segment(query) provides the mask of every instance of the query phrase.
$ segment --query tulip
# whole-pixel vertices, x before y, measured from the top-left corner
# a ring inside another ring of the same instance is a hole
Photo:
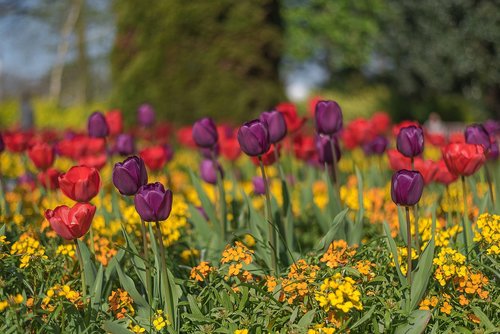
[[[109,130],[109,134],[115,136],[123,132],[123,118],[122,114],[120,110],[110,110],[112,111],[108,111],[105,115],[106,122],[108,126]]]
[[[116,152],[123,156],[128,156],[134,153],[135,152],[135,148],[134,139],[132,135],[128,134],[120,134],[116,139],[115,148]]]
[[[394,173],[392,177],[391,188],[391,197],[394,203],[398,205],[407,206],[412,206],[418,203],[421,197],[423,190],[424,184],[424,180],[420,172],[416,171],[411,171],[403,169]]]
[[[370,119],[370,122],[375,133],[379,135],[382,135],[386,133],[389,129],[391,125],[391,121],[390,117],[386,112],[380,111],[379,112],[375,112]]]
[[[299,118],[297,114],[297,108],[293,103],[289,103],[285,102],[286,103],[280,103],[274,108],[283,115],[285,119],[287,130],[290,133],[294,133],[302,127],[306,120],[306,118]]]
[[[494,160],[498,159],[499,155],[499,146],[497,141],[496,140],[492,140],[490,150],[486,153],[488,161],[489,160]]]
[[[280,145],[275,145],[277,146],[271,146],[269,150],[267,152],[260,156],[255,157],[251,157],[251,159],[254,164],[257,168],[260,164],[261,160],[264,166],[268,166],[273,165],[277,160],[277,156],[279,159],[280,153]]]
[[[381,135],[379,135],[372,140],[362,145],[362,147],[366,155],[382,155],[385,151],[388,145],[388,141],[386,137]]]
[[[342,111],[340,107],[336,101],[326,100],[328,101],[320,101],[316,104],[315,113],[315,117],[316,131],[320,134],[331,136],[337,133],[342,129],[343,125],[343,120]]]
[[[481,145],[462,143],[451,143],[444,147],[442,151],[444,160],[449,171],[455,175],[465,176],[469,176],[475,173],[484,163],[486,159],[484,149]]]
[[[122,195],[130,196],[135,195],[141,186],[147,184],[148,177],[145,165],[143,160],[137,156],[133,156],[126,159],[122,162],[116,163],[113,169],[112,177],[113,183]]]
[[[88,121],[88,134],[90,137],[97,138],[105,138],[109,133],[109,128],[105,118],[103,114],[99,112],[94,112],[89,116]]]
[[[439,165],[435,162],[431,160],[424,160],[420,158],[416,158],[414,162],[414,168],[422,174],[424,181],[425,184],[428,184],[434,181],[439,168]]]
[[[106,165],[108,156],[106,154],[102,153],[101,154],[91,155],[85,155],[79,158],[78,160],[78,164],[81,165],[91,167],[100,170]]]
[[[357,118],[350,122],[343,130],[341,135],[344,145],[347,149],[353,149],[360,145],[367,143],[373,140],[377,135],[374,128],[373,123],[366,119],[362,118]]]
[[[486,152],[490,149],[491,145],[490,138],[489,134],[482,124],[474,124],[467,127],[464,132],[465,139],[466,143],[471,144],[482,145]]]
[[[338,141],[335,137],[330,138],[328,137],[317,135],[316,138],[316,150],[318,155],[318,159],[321,164],[329,164],[329,165],[333,164],[334,160],[331,143],[330,140],[333,140],[334,144],[336,162],[340,161],[341,155],[339,146]]]
[[[40,170],[45,170],[49,168],[53,164],[55,157],[54,152],[54,148],[50,145],[46,143],[41,142],[37,142],[28,149],[28,155],[31,160],[36,167]]]
[[[269,133],[269,139],[272,144],[274,144],[278,142],[284,138],[287,132],[286,122],[281,112],[275,111],[269,112],[263,112],[259,118],[261,122],[267,126]]]
[[[423,152],[424,146],[424,137],[422,128],[412,125],[407,127],[401,128],[397,137],[397,148],[400,153],[407,157],[412,158],[419,155]]]
[[[174,149],[168,144],[164,144],[163,147],[165,153],[166,161],[167,162],[171,161],[173,159],[174,155]]]
[[[434,179],[437,182],[446,185],[448,185],[454,182],[458,179],[458,176],[451,173],[443,160],[440,160],[437,164],[438,167]]]
[[[144,161],[146,165],[150,170],[154,171],[158,170],[162,168],[166,162],[166,156],[164,148],[158,145],[151,147],[145,149],[140,152],[140,156]]]
[[[219,171],[220,175],[223,175],[223,171],[221,166],[217,162],[217,167],[214,167],[214,160],[205,159],[201,162],[200,166],[200,170],[201,178],[206,182],[210,184],[215,185],[217,182],[217,168]]]
[[[38,174],[37,178],[40,184],[46,189],[48,189],[53,190],[58,188],[59,186],[59,181],[58,179],[61,173],[57,170],[53,168],[48,168],[47,170],[43,171]]]
[[[411,159],[406,157],[400,153],[397,149],[389,149],[388,151],[387,149],[387,154],[389,162],[389,166],[390,166],[392,170],[396,171],[402,169],[411,169]]]
[[[484,127],[488,132],[491,136],[496,136],[494,135],[500,134],[500,121],[492,120],[488,120],[484,123]]]
[[[5,145],[2,134],[0,132],[0,153],[2,153],[5,149]]]
[[[210,117],[206,117],[197,121],[193,126],[192,131],[192,135],[193,139],[197,146],[204,148],[210,148],[214,147],[217,143],[218,139],[218,133],[214,122]]]
[[[3,137],[4,143],[8,150],[15,153],[19,153],[24,151],[28,148],[30,140],[32,139],[32,133],[28,132],[14,131],[16,132],[4,132]]]
[[[215,157],[219,157],[220,147],[218,143],[213,146],[214,147],[208,148],[201,147],[199,150],[202,156],[207,159],[212,159]]]
[[[259,120],[257,119],[243,124],[238,131],[237,137],[238,141],[243,152],[250,156],[259,156],[264,154],[270,149],[269,133],[267,127]]]
[[[67,240],[73,240],[81,237],[86,234],[89,229],[96,210],[94,205],[87,203],[77,203],[71,208],[65,205],[59,206],[53,210],[49,209],[45,211],[45,216],[53,229],[59,236]]]
[[[27,172],[18,177],[18,182],[20,186],[27,188],[31,191],[32,191],[36,188],[36,184],[35,183],[36,179],[34,177],[31,173]]]
[[[170,214],[172,206],[172,192],[169,190],[165,190],[164,186],[161,183],[157,182],[144,185],[140,188],[134,198],[135,207],[137,212],[144,221],[151,222],[156,222],[166,220]]]
[[[139,124],[145,127],[149,127],[153,125],[155,121],[155,112],[152,106],[148,104],[143,104],[138,108],[137,113],[137,119]]]
[[[316,154],[316,147],[315,138],[311,136],[306,136],[300,133],[293,137],[293,150],[296,158],[307,162],[308,161],[313,160]]]
[[[255,176],[257,177],[253,177],[252,181],[254,193],[258,195],[262,195],[266,193],[265,184],[263,178],[261,177]]]
[[[85,166],[72,166],[68,172],[60,175],[59,178],[59,184],[60,188],[65,195],[71,199],[78,202],[88,202],[98,194],[100,186],[100,177],[97,169]]]

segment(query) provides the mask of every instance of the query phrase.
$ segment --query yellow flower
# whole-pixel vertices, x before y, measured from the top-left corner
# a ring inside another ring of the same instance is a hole
[[[235,334],[248,334],[248,330],[246,329],[237,329],[239,330],[235,330],[234,333]]]
[[[188,263],[191,260],[196,259],[199,257],[200,253],[197,249],[185,249],[187,250],[183,250],[180,255],[181,258],[184,263]]]
[[[162,310],[158,310],[155,315],[153,322],[153,324],[154,328],[158,331],[162,330],[164,327],[170,325],[170,322],[164,317],[163,316],[163,312]]]
[[[319,292],[316,292],[315,298],[324,309],[327,312],[331,310],[339,310],[345,313],[349,312],[352,308],[359,310],[363,309],[360,299],[361,295],[360,291],[356,288],[354,280],[349,277],[342,277],[341,273],[336,273],[330,278],[324,280]]]
[[[135,326],[130,327],[130,330],[134,333],[138,334],[139,333],[143,333],[145,332],[145,328],[142,327],[138,325],[133,325]]]
[[[443,304],[443,305],[440,309],[440,311],[444,313],[450,315],[451,313],[452,307],[446,300]]]

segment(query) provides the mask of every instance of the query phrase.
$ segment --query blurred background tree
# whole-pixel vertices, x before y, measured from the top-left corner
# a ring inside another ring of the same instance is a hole
[[[167,115],[170,121],[189,122],[208,114],[220,120],[246,120],[249,114],[269,109],[284,98],[283,86],[279,78],[279,67],[282,54],[283,38],[283,29],[278,0],[233,1],[229,0],[216,1],[194,0],[190,1],[172,0],[149,2],[147,6],[138,6],[135,0],[125,0],[115,2],[117,32],[115,46],[112,55],[112,73],[114,84],[113,104],[129,112],[143,102],[151,103],[161,113]]]

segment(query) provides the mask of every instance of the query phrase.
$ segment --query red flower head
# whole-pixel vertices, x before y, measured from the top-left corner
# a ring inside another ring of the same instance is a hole
[[[65,205],[56,207],[54,210],[49,209],[45,211],[45,217],[50,223],[55,232],[61,237],[67,240],[71,240],[79,238],[86,234],[89,229],[95,213],[96,209],[94,205],[87,203],[77,203],[71,208]]]
[[[85,165],[86,166],[95,168],[99,170],[100,170],[106,165],[107,159],[107,155],[103,153],[99,154],[93,155],[87,155],[83,156],[78,159],[78,163],[81,165]]]
[[[16,153],[24,152],[28,147],[29,143],[33,136],[31,132],[14,131],[16,132],[4,132],[3,137],[5,145],[9,151]]]
[[[428,184],[434,181],[439,168],[439,167],[438,163],[431,160],[424,160],[420,158],[415,158],[414,163],[415,170],[419,171],[422,174],[424,181],[425,184]]]
[[[186,147],[191,148],[196,148],[197,146],[192,136],[192,128],[191,126],[188,126],[178,129],[177,134],[177,139],[180,144]]]
[[[153,146],[145,149],[140,152],[140,156],[144,161],[146,165],[149,169],[153,171],[161,169],[165,165],[167,158],[165,150],[162,146],[156,145],[158,146]]]
[[[442,149],[443,159],[450,172],[455,175],[469,176],[475,173],[484,163],[486,159],[484,148],[480,145],[461,143],[450,143]]]
[[[376,135],[376,133],[371,122],[368,120],[361,118],[357,118],[349,123],[342,133],[342,139],[346,148],[349,149],[353,149],[358,146],[368,142],[374,139]]]
[[[390,149],[386,151],[389,160],[389,164],[392,170],[396,171],[404,169],[411,170],[411,159],[406,157],[400,153],[397,149]]]
[[[463,132],[454,132],[449,135],[449,143],[465,143],[465,137]]]
[[[71,199],[78,202],[88,202],[98,194],[100,186],[100,177],[97,169],[86,166],[72,166],[68,172],[60,175],[59,178],[59,184],[60,188],[65,195]]]
[[[316,160],[315,158],[317,153],[316,150],[316,144],[315,140],[313,136],[307,136],[303,134],[299,134],[293,137],[293,150],[296,157],[297,158],[304,161]]]
[[[267,166],[274,164],[276,162],[275,151],[276,147],[275,145],[271,145],[270,149],[265,153],[261,156],[264,165]],[[251,157],[252,161],[253,161],[254,165],[259,166],[259,161],[258,157]],[[281,148],[278,144],[278,156]]]
[[[446,145],[446,137],[441,133],[434,133],[424,132],[425,140],[427,142],[431,143],[432,145],[440,147]]]
[[[371,125],[372,123],[372,128],[374,132],[378,135],[387,133],[391,125],[391,121],[390,117],[386,112],[380,111],[379,112],[375,112],[372,116],[370,120]]]
[[[61,174],[59,171],[53,168],[50,168],[45,171],[40,172],[37,177],[38,180],[41,185],[46,189],[54,190],[58,188],[59,186],[59,181],[58,179]]]
[[[123,117],[121,111],[117,109],[113,109],[115,110],[108,111],[105,115],[105,119],[109,129],[109,134],[113,136],[115,136],[123,132]]]
[[[36,167],[40,170],[45,170],[49,168],[53,163],[55,158],[54,149],[51,145],[43,142],[36,142],[35,144],[31,145],[28,151],[28,155],[31,160]]]
[[[451,173],[445,163],[444,160],[440,160],[437,164],[438,168],[437,172],[435,176],[435,181],[442,184],[446,185],[450,184],[458,179],[458,176]]]
[[[317,96],[315,96],[308,101],[308,113],[310,118],[314,119],[315,117],[316,104],[320,101],[326,100],[327,99]]]
[[[291,103],[284,102],[277,105],[275,109],[281,113],[282,113],[285,119],[286,124],[288,133],[292,133],[297,131],[302,127],[306,120],[306,118],[302,118],[297,115],[297,109],[295,105]]]

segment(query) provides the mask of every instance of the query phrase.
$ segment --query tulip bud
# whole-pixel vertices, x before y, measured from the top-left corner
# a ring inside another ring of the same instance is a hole
[[[407,127],[401,128],[397,137],[397,148],[400,153],[407,157],[414,157],[419,155],[423,152],[424,146],[424,139],[423,130],[419,127],[412,125]]]
[[[343,118],[342,111],[340,107],[337,102],[328,100],[330,101],[320,101],[316,104],[315,113],[315,121],[317,132],[324,135],[332,135],[338,132],[342,129],[343,125]]]
[[[237,137],[241,148],[243,152],[250,156],[257,156],[265,154],[270,148],[269,133],[267,127],[259,120],[257,119],[243,124],[238,131]]]
[[[210,117],[206,117],[199,120],[193,125],[192,132],[192,136],[197,146],[204,148],[211,148],[217,144],[218,138],[218,133],[214,122]]]
[[[407,206],[412,206],[418,203],[422,195],[424,184],[424,180],[420,172],[416,171],[411,171],[403,169],[398,171],[393,174],[391,184],[391,197],[394,203],[398,205]]]
[[[491,145],[490,149],[487,153],[486,156],[488,160],[494,160],[498,159],[500,153],[499,150],[499,146],[497,141],[495,140],[494,139],[491,143]]]
[[[57,170],[53,168],[50,168],[46,170],[39,173],[37,177],[40,184],[46,189],[48,189],[53,190],[58,188],[59,186],[59,181],[58,179],[61,173]]]
[[[100,186],[100,177],[97,169],[85,166],[74,166],[69,169],[67,173],[61,174],[59,177],[59,184],[60,188],[65,195],[71,199],[78,202],[88,202],[98,194]]]
[[[45,211],[45,216],[53,229],[59,236],[67,240],[73,240],[81,237],[86,234],[89,229],[95,213],[96,209],[94,205],[87,203],[77,203],[71,208],[65,205],[59,206],[53,210],[49,209]]]
[[[165,190],[164,186],[161,183],[157,182],[144,185],[140,188],[134,198],[135,207],[137,212],[144,221],[151,222],[156,222],[166,220],[170,214],[172,206],[172,192],[169,190]]]
[[[200,166],[200,170],[201,178],[207,183],[215,185],[217,182],[217,174],[219,171],[222,175],[222,167],[217,163],[217,167],[214,167],[214,163],[213,160],[210,160],[206,159],[201,162]]]
[[[98,112],[93,112],[88,119],[88,135],[91,137],[98,138],[102,138],[106,137],[109,133],[109,128],[105,118],[102,113]]]
[[[333,164],[334,159],[330,141],[330,138],[328,137],[317,135],[316,138],[316,151],[318,155],[318,159],[321,164]],[[339,146],[338,141],[335,137],[331,137],[331,140],[333,140],[336,157],[336,162],[340,161],[341,155]]]
[[[143,149],[140,153],[140,156],[144,161],[146,165],[149,169],[153,171],[161,169],[165,165],[166,161],[166,155],[165,151],[163,147],[159,145]]]
[[[120,110],[110,110],[112,111],[108,111],[105,115],[106,122],[108,126],[109,130],[109,134],[114,136],[120,134],[123,130],[123,118],[122,114]]]
[[[120,154],[122,156],[128,156],[134,154],[135,150],[134,138],[129,134],[120,134],[116,139],[115,148],[116,152]]]
[[[262,177],[255,176],[257,177],[253,177],[252,181],[253,185],[253,190],[255,194],[260,195],[264,195],[266,192],[264,180]]]
[[[149,127],[153,125],[155,121],[155,112],[152,106],[148,104],[143,104],[138,108],[137,113],[137,119],[139,124],[145,127]]]
[[[174,150],[170,145],[166,144],[163,145],[163,146],[166,158],[166,162],[168,162],[172,160],[174,156]]]
[[[260,121],[266,125],[268,129],[270,142],[274,144],[278,142],[284,138],[287,132],[287,129],[285,119],[281,113],[277,111],[272,111],[270,112],[264,112],[259,116]]]
[[[465,130],[464,134],[466,143],[480,145],[487,151],[490,149],[491,145],[490,138],[489,134],[482,124],[474,124],[469,126]]]
[[[36,167],[40,170],[45,170],[49,168],[54,162],[55,156],[54,152],[54,148],[50,145],[46,143],[42,142],[37,142],[28,149],[28,155],[31,160]]]
[[[119,162],[115,164],[112,175],[113,183],[122,195],[130,196],[136,194],[139,188],[147,183],[148,177],[145,165],[143,160],[137,156],[133,156],[126,159],[122,162]]]
[[[494,136],[498,134],[500,134],[500,121],[493,120],[489,119],[491,120],[487,120],[484,124],[484,127],[489,134],[489,135]]]
[[[385,151],[388,145],[388,141],[386,137],[384,136],[379,135],[372,140],[364,144],[363,145],[362,147],[366,155],[382,155]]]

